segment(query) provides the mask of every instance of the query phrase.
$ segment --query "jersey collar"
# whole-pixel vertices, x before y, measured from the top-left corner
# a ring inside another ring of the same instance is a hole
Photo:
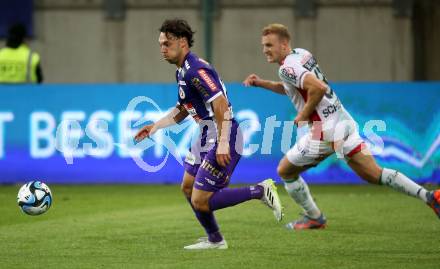
[[[287,54],[285,58],[282,60],[280,65],[283,65],[285,61],[288,56],[294,53],[294,52],[292,49],[289,54]]]

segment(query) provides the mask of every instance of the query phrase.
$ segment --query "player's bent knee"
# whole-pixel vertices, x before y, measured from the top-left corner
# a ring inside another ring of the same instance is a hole
[[[283,180],[288,179],[297,178],[299,175],[299,171],[296,171],[296,169],[287,169],[284,165],[280,164],[279,164],[277,168],[277,173]]]
[[[181,190],[186,197],[189,198],[190,198],[192,194],[192,190],[193,186],[189,186],[186,184],[182,183],[181,186]]]
[[[277,169],[277,173],[281,178],[285,178],[286,174],[285,171],[281,165],[278,165]]]
[[[191,201],[192,205],[193,206],[195,210],[203,212],[208,212],[210,211],[209,207],[209,203],[206,200],[197,198],[198,197],[192,197]]]

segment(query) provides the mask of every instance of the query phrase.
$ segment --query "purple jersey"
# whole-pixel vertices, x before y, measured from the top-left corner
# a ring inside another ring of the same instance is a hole
[[[215,124],[213,108],[211,102],[221,95],[227,98],[226,89],[223,84],[217,73],[207,62],[190,52],[185,57],[183,66],[176,71],[176,78],[178,85],[178,104],[182,105],[200,126],[201,130],[200,136],[192,146],[188,154],[185,159],[185,170],[195,177],[194,187],[205,191],[214,192],[219,190],[227,186],[231,175],[241,157],[242,152],[243,138],[238,123],[232,118],[229,143],[231,160],[227,167],[220,167],[216,160],[217,140],[217,132]],[[232,114],[231,104],[229,102],[229,108]]]
[[[205,61],[190,51],[185,57],[183,66],[176,71],[176,78],[178,85],[178,104],[184,106],[188,113],[193,117],[196,122],[200,122],[202,120],[211,120],[214,115],[211,102],[219,96],[224,95],[226,99],[226,89],[223,84],[216,71]],[[232,106],[229,103],[230,111]]]

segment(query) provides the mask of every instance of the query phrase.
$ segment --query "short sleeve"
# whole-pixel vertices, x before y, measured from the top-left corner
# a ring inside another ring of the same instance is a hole
[[[207,69],[199,69],[190,73],[186,83],[190,83],[193,88],[197,91],[205,102],[208,103],[212,102],[215,99],[222,94],[222,87],[220,82],[215,74],[211,70]]]
[[[306,74],[307,74],[311,72],[309,71],[302,66],[297,64],[291,64],[289,65],[284,65],[280,67],[279,72],[279,76],[282,81],[286,83],[291,84],[298,88],[303,89],[303,82]]]

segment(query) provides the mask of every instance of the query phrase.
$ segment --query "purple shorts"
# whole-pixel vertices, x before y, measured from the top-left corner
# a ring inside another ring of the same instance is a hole
[[[231,161],[226,167],[221,167],[216,160],[216,152],[217,148],[216,137],[217,135],[215,130],[202,131],[202,134],[196,142],[196,143],[191,146],[190,152],[185,159],[184,164],[185,171],[195,177],[194,188],[210,192],[216,192],[228,186],[230,178],[242,155],[243,143],[243,138],[238,124],[234,119],[232,122],[230,139],[229,141]]]

